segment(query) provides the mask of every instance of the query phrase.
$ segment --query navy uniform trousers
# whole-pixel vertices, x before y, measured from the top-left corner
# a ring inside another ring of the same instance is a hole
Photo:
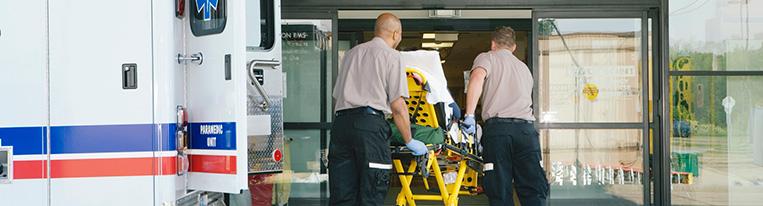
[[[330,206],[382,205],[387,193],[390,180],[391,162],[390,146],[391,128],[380,112],[362,108],[357,108],[342,112],[337,112],[337,116],[333,123],[329,148],[328,162],[330,187]]]
[[[480,141],[483,147],[484,171],[485,176],[483,182],[485,192],[489,199],[491,206],[507,206],[514,205],[512,184],[516,187],[518,197],[522,206],[532,206],[547,205],[547,199],[549,192],[549,186],[543,169],[540,164],[541,158],[541,153],[538,133],[532,122],[509,118],[492,118],[487,120],[483,128],[483,135]]]

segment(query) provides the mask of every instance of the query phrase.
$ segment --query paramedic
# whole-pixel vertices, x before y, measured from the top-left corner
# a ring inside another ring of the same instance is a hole
[[[408,97],[407,80],[401,65],[400,53],[395,49],[402,39],[402,29],[400,20],[392,14],[385,13],[378,16],[375,26],[374,38],[347,51],[343,59],[333,92],[336,114],[332,128],[328,159],[330,190],[330,206],[354,205],[382,205],[389,185],[391,165],[390,143],[391,129],[385,118],[385,114],[391,114],[408,148],[416,155],[424,155],[428,149],[422,142],[412,139],[408,112],[404,98]]]
[[[516,186],[517,194],[522,206],[546,205],[549,186],[543,170],[540,164],[541,158],[539,139],[538,133],[534,125],[534,119],[532,105],[532,91],[534,84],[534,80],[527,66],[512,54],[516,48],[514,30],[509,27],[500,27],[492,34],[491,51],[482,53],[476,57],[473,64],[467,89],[467,96],[466,113],[464,121],[466,133],[474,134],[476,129],[475,112],[478,100],[482,97],[482,107],[481,118],[485,120],[481,142],[483,147],[484,171],[484,189],[491,205],[498,206],[514,205],[512,185]]]

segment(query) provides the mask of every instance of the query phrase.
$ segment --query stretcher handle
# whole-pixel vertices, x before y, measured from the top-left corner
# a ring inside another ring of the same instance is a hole
[[[390,150],[391,149],[393,153],[412,153],[412,150],[409,149],[405,146],[390,146]],[[427,144],[426,146],[428,150],[437,150],[441,148],[441,145],[437,144],[438,145],[431,144]]]
[[[468,153],[468,151],[456,147],[448,144],[444,144],[444,148],[452,151],[457,153],[462,156],[472,159],[480,163],[483,163],[483,159],[481,157]]]

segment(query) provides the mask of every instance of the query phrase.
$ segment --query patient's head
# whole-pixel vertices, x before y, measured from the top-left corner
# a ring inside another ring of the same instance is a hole
[[[512,52],[516,49],[515,34],[514,30],[510,27],[506,26],[501,26],[496,29],[492,34],[491,43],[491,49],[493,50],[506,49]]]

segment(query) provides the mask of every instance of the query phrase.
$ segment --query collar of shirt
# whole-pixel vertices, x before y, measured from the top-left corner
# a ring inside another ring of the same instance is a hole
[[[378,46],[381,47],[389,49],[392,49],[387,44],[385,40],[380,37],[375,37],[370,41],[372,42]]]
[[[519,60],[518,59],[513,53],[513,52],[507,49],[500,49],[495,53],[502,53],[509,56],[511,59],[515,59]]]
[[[498,49],[498,52],[501,53],[505,53],[510,55],[513,56],[513,52],[509,51],[511,50],[505,49]]]

